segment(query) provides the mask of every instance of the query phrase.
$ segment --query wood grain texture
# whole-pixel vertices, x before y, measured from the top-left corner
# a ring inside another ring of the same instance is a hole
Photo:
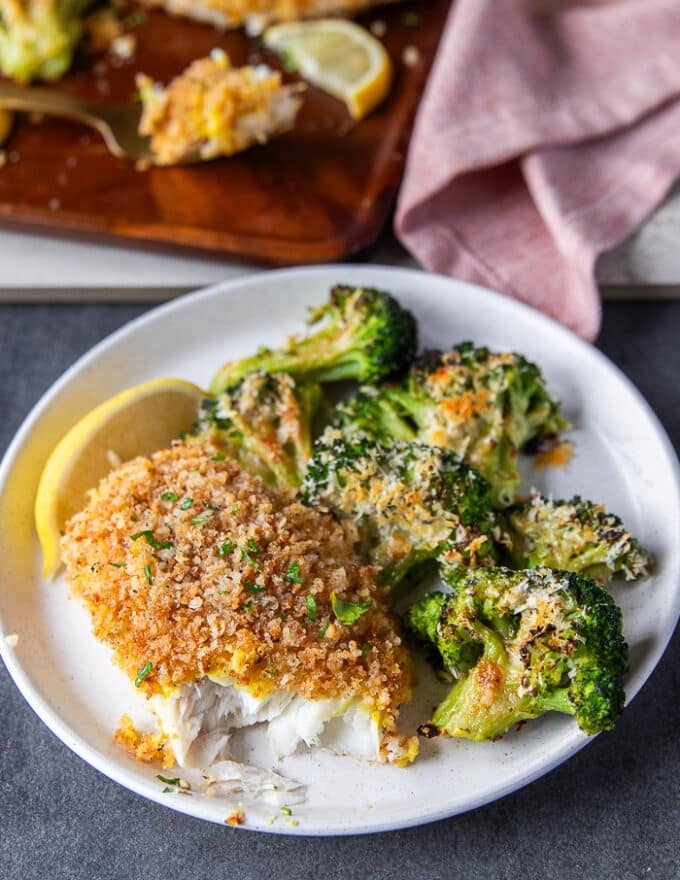
[[[383,40],[395,63],[395,80],[389,97],[378,110],[360,123],[354,123],[341,103],[310,86],[294,131],[238,156],[195,166],[137,171],[133,164],[112,157],[97,134],[66,120],[46,119],[37,123],[22,118],[6,146],[8,161],[0,173],[0,225],[91,237],[95,240],[125,239],[136,243],[195,249],[275,264],[306,263],[339,259],[359,251],[377,238],[390,209],[403,171],[407,144],[415,112],[448,10],[450,0],[431,0],[425,3],[384,7],[358,20],[366,25],[379,18],[388,26]],[[134,76],[140,70],[164,82],[184,69],[192,59],[206,55],[216,46],[226,49],[235,65],[264,60],[276,66],[276,57],[263,52],[258,42],[240,32],[220,33],[209,26],[177,20],[155,11],[138,30],[138,49],[133,59],[114,67],[108,58],[83,55],[58,87],[76,95],[111,105],[127,103],[135,93]],[[416,46],[421,62],[409,68],[401,59],[406,46]],[[417,13],[420,25],[408,26],[408,13]]]

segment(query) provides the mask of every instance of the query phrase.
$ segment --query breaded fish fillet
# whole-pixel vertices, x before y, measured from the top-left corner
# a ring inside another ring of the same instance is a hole
[[[262,65],[233,68],[223,50],[214,50],[209,57],[197,60],[165,87],[144,74],[138,74],[136,80],[142,105],[139,133],[151,137],[151,149],[155,164],[168,165],[207,160],[240,152],[254,144],[261,143],[292,128],[301,103],[298,86],[283,86],[280,73]]]
[[[334,0],[140,0],[145,7],[161,7],[171,14],[210,23],[220,28],[232,28],[245,27],[249,34],[259,34],[270,23],[336,15],[351,17],[362,11],[391,0]]]
[[[178,443],[147,458],[138,458],[117,468],[92,491],[86,508],[69,521],[61,544],[70,588],[90,609],[95,636],[111,647],[118,663],[150,701],[180,765],[206,768],[227,757],[229,729],[267,721],[269,740],[276,758],[293,752],[300,743],[327,745],[337,751],[402,764],[415,758],[417,743],[395,732],[398,707],[411,697],[412,667],[372,568],[360,565],[353,553],[351,539],[330,516],[298,504],[291,496],[269,489],[234,463],[195,443]]]

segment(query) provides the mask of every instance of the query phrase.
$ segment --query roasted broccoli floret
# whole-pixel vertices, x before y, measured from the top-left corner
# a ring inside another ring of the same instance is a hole
[[[519,568],[551,567],[582,573],[603,584],[614,578],[633,580],[648,576],[652,565],[651,556],[624,526],[620,518],[606,511],[604,507],[575,495],[570,501],[546,498],[534,491],[527,502],[515,505],[505,512],[510,540],[510,556],[513,566]]]
[[[335,429],[328,429],[317,444],[300,493],[302,503],[332,511],[358,532],[358,549],[365,561],[381,567],[384,583],[394,590],[415,566],[428,560],[440,560],[453,572],[460,567],[495,563],[494,535],[497,529],[488,484],[454,453],[421,444],[398,442],[389,447],[363,437],[350,441]]]
[[[311,422],[321,398],[320,386],[313,383],[299,385],[287,374],[270,374],[258,372],[247,375],[234,386],[215,397],[203,402],[198,428],[199,433],[225,452],[239,460],[245,469],[262,477],[268,484],[298,489],[312,453]]]
[[[622,614],[606,590],[584,575],[544,568],[520,571],[489,567],[456,573],[452,595],[431,594],[411,607],[408,614],[409,627],[423,640],[436,648],[447,668],[458,680],[434,712],[432,724],[449,735],[482,741],[496,739],[519,721],[535,718],[551,710],[573,715],[584,732],[592,734],[613,728],[624,707],[625,697],[622,678],[628,667],[627,647],[622,636]]]
[[[406,369],[414,357],[417,347],[417,329],[414,317],[389,294],[374,289],[338,285],[332,289],[328,303],[311,311],[311,323],[326,322],[318,332],[303,338],[293,336],[283,348],[277,350],[263,349],[253,356],[224,364],[211,382],[211,391],[217,394],[247,374],[257,370],[268,372],[286,372],[303,381],[328,382],[350,379],[373,383]]]
[[[412,421],[420,441],[455,451],[461,455],[492,484],[496,505],[504,506],[513,502],[520,482],[517,464],[518,453],[531,441],[555,436],[568,427],[558,405],[548,394],[540,369],[520,355],[509,353],[494,353],[466,342],[446,353],[428,352],[414,364],[405,380],[396,386],[383,388],[380,393],[384,408],[391,406],[401,418]]]
[[[364,386],[345,401],[338,402],[332,416],[333,427],[337,428],[349,440],[362,436],[388,445],[396,441],[416,441],[416,431],[414,425],[408,420],[403,418],[381,389],[373,386]]]
[[[92,0],[0,0],[0,68],[5,75],[23,84],[35,79],[54,81],[62,77],[70,67],[75,48],[81,36],[83,28],[80,16]]]

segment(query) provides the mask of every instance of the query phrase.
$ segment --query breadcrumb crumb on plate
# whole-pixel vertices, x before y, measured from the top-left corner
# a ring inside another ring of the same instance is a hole
[[[118,727],[114,733],[114,741],[120,745],[137,760],[146,763],[156,762],[165,768],[175,766],[175,758],[172,748],[167,739],[163,734],[155,732],[141,733],[136,730],[133,719],[125,713],[121,718]]]
[[[245,812],[241,809],[233,809],[227,816],[225,820],[225,824],[232,827],[243,825],[245,821]]]
[[[540,451],[536,456],[534,460],[534,469],[540,469],[550,467],[567,467],[571,461],[574,454],[573,443],[568,441],[564,441],[553,445],[548,449]]]

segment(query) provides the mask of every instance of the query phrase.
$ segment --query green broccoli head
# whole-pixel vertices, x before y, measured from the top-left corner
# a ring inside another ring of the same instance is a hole
[[[417,348],[417,327],[413,315],[402,307],[390,294],[370,288],[336,286],[331,291],[329,303],[311,311],[311,324],[324,322],[320,330],[303,338],[292,337],[283,348],[275,350],[265,349],[250,357],[224,364],[211,382],[211,392],[217,393],[230,386],[247,374],[256,370],[268,372],[287,372],[302,381],[327,382],[351,379],[372,383],[405,370],[413,359]]]
[[[272,374],[257,372],[246,376],[219,396],[203,401],[198,428],[199,433],[241,463],[245,469],[260,476],[270,485],[297,489],[301,483],[312,451],[311,422],[321,399],[320,387],[313,383],[298,385],[288,374]]]
[[[545,566],[583,573],[604,584],[615,577],[633,580],[650,575],[652,557],[625,528],[619,517],[605,511],[604,507],[575,495],[570,501],[548,499],[534,491],[527,502],[513,506],[506,511],[511,550],[510,555],[513,566],[519,568],[531,568]]]
[[[628,667],[627,647],[622,634],[622,614],[606,590],[584,575],[546,568],[521,571],[489,567],[458,573],[452,584],[453,594],[431,594],[409,609],[408,624],[418,637],[435,647],[446,666],[458,679],[433,716],[434,725],[453,736],[479,740],[495,740],[516,723],[554,710],[573,715],[582,730],[590,735],[614,728],[625,703],[623,677]]]
[[[497,529],[488,484],[456,454],[422,444],[399,442],[387,446],[362,436],[349,439],[331,427],[317,443],[299,496],[303,503],[332,511],[353,528],[357,527],[359,549],[365,560],[382,568],[384,582],[394,589],[415,566],[429,560],[439,560],[452,571],[469,565],[492,564],[496,560],[493,536]]]
[[[428,352],[413,365],[406,379],[399,385],[383,392],[403,419],[412,421],[420,441],[458,452],[491,483],[496,505],[504,506],[513,502],[520,483],[517,461],[518,453],[531,441],[555,436],[568,427],[558,405],[548,394],[540,369],[520,355],[508,353],[494,353],[466,342],[447,352]]]
[[[80,16],[92,0],[4,0],[0,6],[0,68],[5,75],[23,84],[36,79],[51,81],[57,80],[65,74],[71,65],[75,48],[82,34],[83,27]]]
[[[470,628],[467,620],[461,622],[445,621],[445,610],[450,597],[443,593],[434,593],[428,595],[425,599],[413,605],[409,610],[409,628],[425,643],[434,646],[446,669],[456,675],[469,671],[477,663],[483,652],[483,643],[474,637],[474,633]]]

